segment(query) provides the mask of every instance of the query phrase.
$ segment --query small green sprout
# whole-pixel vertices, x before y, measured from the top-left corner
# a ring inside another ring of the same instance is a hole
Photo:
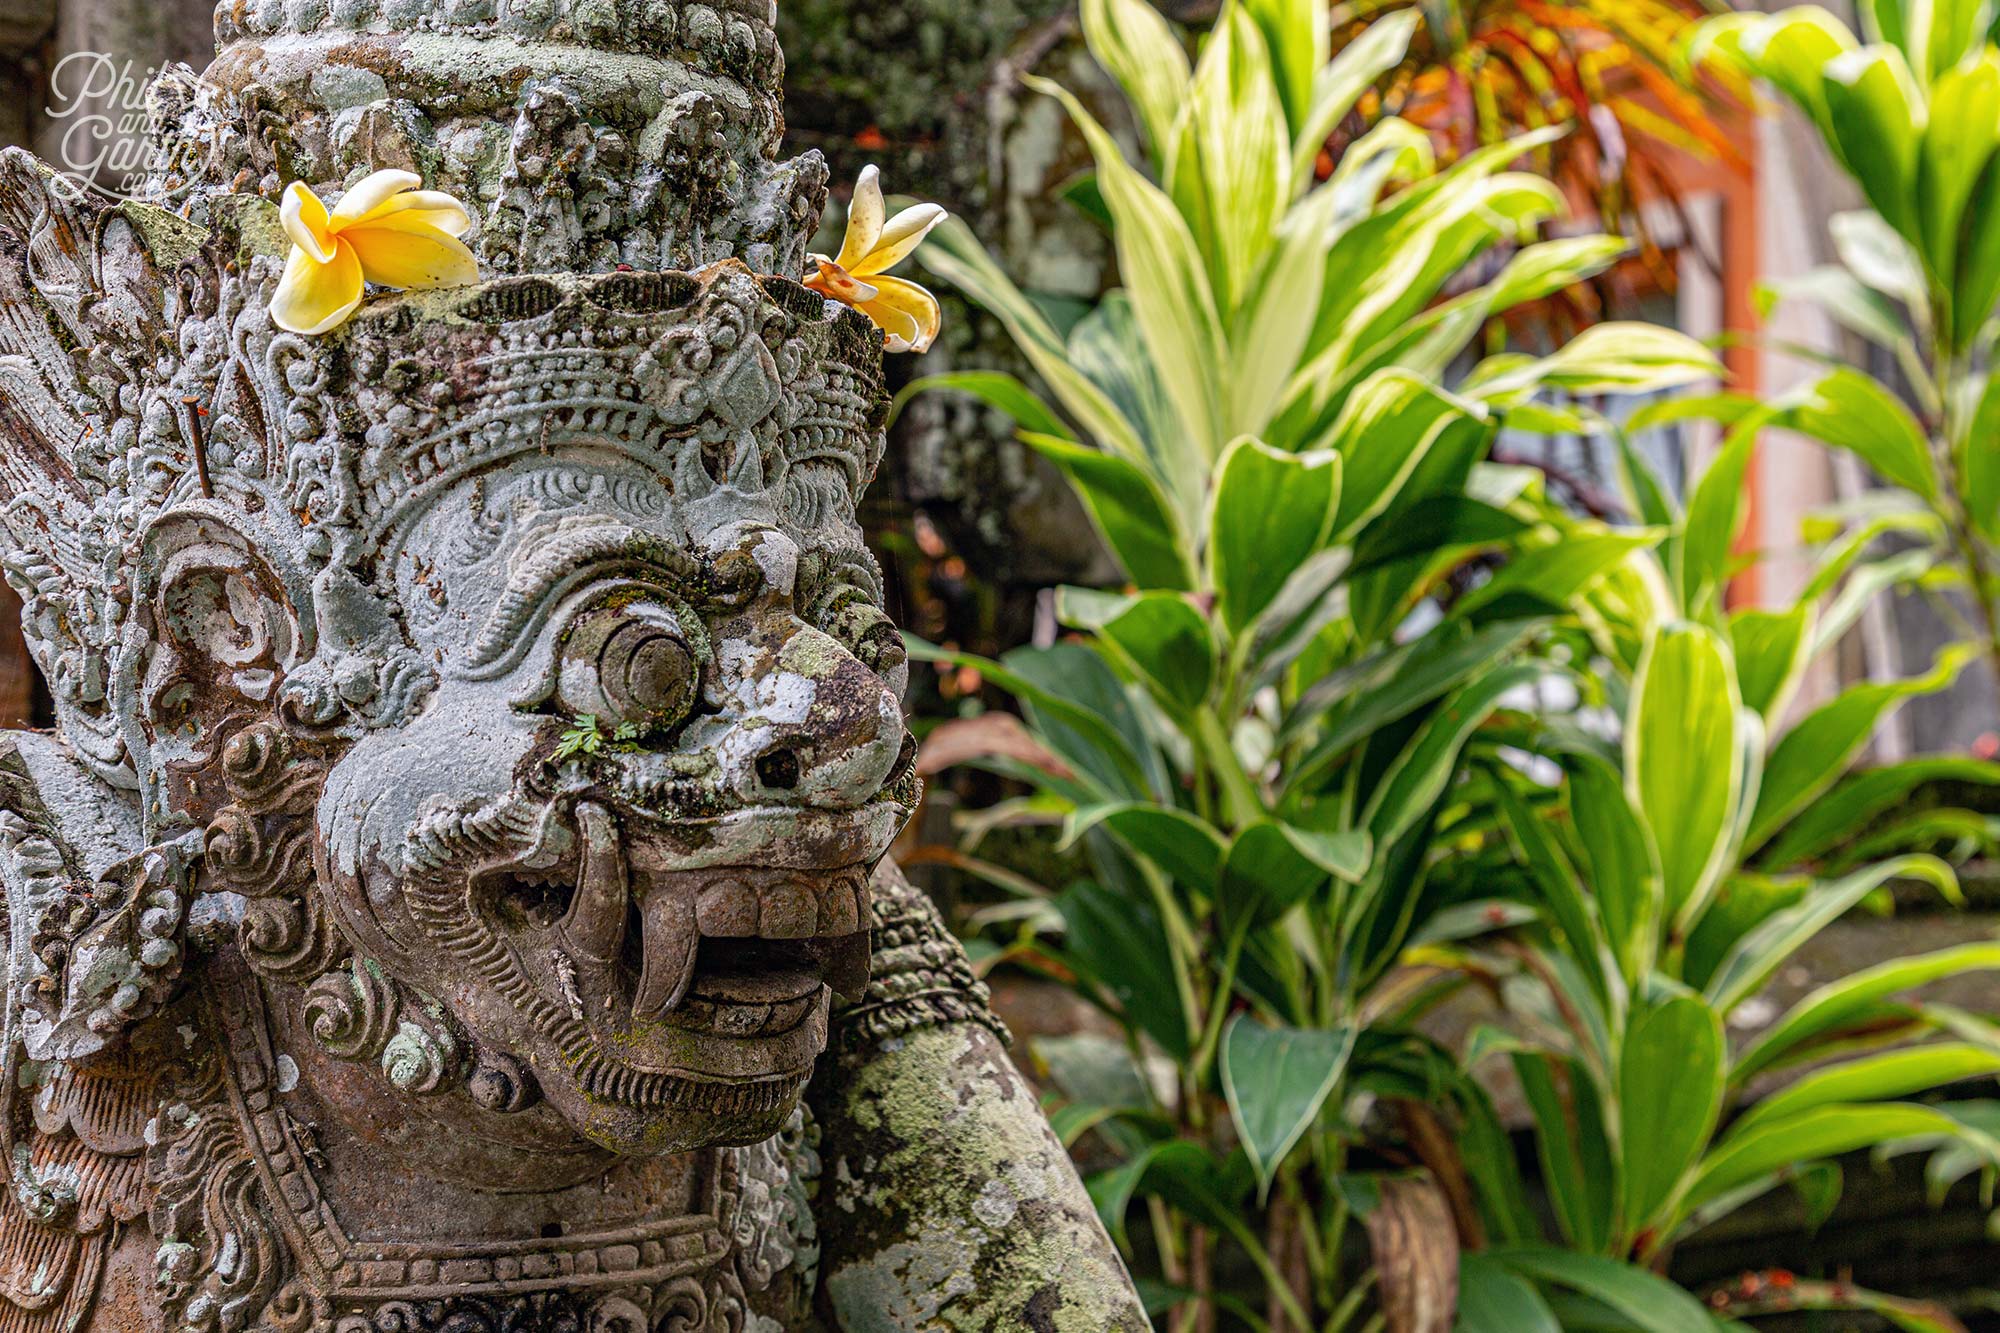
[[[637,752],[642,732],[636,724],[625,721],[606,734],[596,715],[582,715],[575,718],[572,726],[561,735],[553,757],[558,761],[572,758],[580,754],[594,756],[609,753]]]

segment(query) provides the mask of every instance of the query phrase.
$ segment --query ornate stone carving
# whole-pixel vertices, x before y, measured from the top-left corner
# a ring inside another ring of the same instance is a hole
[[[824,190],[819,160],[777,161],[779,59],[768,5],[627,0],[231,0],[217,13],[221,53],[204,81],[172,74],[154,92],[163,164],[138,201],[80,197],[27,155],[0,152],[0,554],[59,713],[58,734],[0,737],[0,869],[8,955],[0,1073],[0,1333],[155,1328],[205,1333],[730,1333],[898,1327],[934,1274],[902,1258],[942,1236],[945,1263],[1010,1252],[1003,1276],[961,1290],[922,1327],[1142,1329],[1143,1317],[1077,1182],[1009,1064],[964,955],[882,857],[919,795],[898,698],[908,668],[854,514],[882,454],[881,336],[865,318],[796,282]],[[287,246],[271,198],[295,177],[326,191],[383,166],[412,167],[471,202],[487,280],[466,288],[373,297],[339,330],[316,339],[279,331],[267,312]],[[905,1149],[911,1107],[935,1108],[939,1177]],[[994,1211],[989,1186],[1005,1173],[1037,1206]]]

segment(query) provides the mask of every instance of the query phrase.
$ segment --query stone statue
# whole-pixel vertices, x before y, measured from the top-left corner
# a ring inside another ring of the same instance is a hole
[[[0,544],[59,726],[0,739],[0,859],[7,951],[0,1119],[0,1333],[175,1329],[215,1333],[771,1333],[794,1329],[1134,1332],[1148,1327],[1126,1276],[952,938],[883,856],[919,794],[897,695],[908,668],[854,515],[881,453],[883,335],[859,313],[800,285],[827,188],[818,157],[779,161],[781,61],[765,0],[223,0],[215,65],[156,85],[153,168],[135,199],[90,194],[18,150],[0,154]],[[277,329],[268,309],[288,247],[273,200],[294,180],[330,196],[379,168],[403,168],[467,203],[481,283],[368,298],[342,328],[313,338]]]

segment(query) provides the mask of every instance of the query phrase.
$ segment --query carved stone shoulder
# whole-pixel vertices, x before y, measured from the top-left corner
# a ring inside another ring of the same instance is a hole
[[[834,1014],[833,1050],[838,1054],[863,1051],[920,1029],[967,1022],[983,1026],[1007,1043],[1010,1039],[1003,1023],[991,1012],[989,990],[976,976],[962,946],[947,928],[934,904],[892,862],[884,861],[873,876],[872,974],[864,1000]]]

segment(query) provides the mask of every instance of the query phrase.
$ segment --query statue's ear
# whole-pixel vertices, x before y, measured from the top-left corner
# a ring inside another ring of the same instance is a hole
[[[153,648],[141,679],[136,682],[138,711],[155,745],[192,742],[199,750],[225,718],[272,706],[287,675],[313,656],[309,590],[278,539],[219,506],[205,506],[168,515],[150,529],[140,567],[147,573],[139,602]]]

